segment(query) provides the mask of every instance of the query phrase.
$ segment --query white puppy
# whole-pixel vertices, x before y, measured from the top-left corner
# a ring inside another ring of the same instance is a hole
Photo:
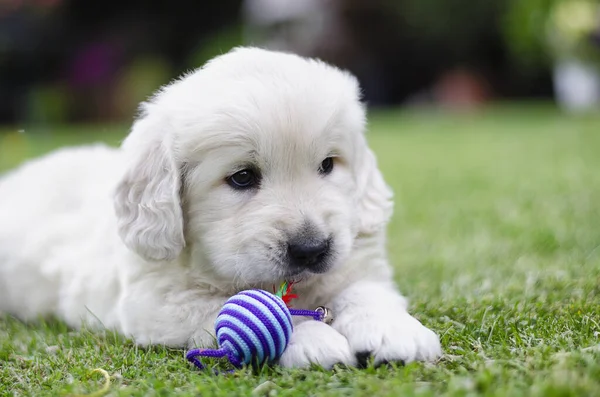
[[[285,366],[305,366],[314,363],[329,367],[336,363],[356,364],[358,357],[370,352],[377,362],[396,360],[435,360],[441,353],[438,337],[407,313],[406,302],[395,288],[385,252],[385,230],[392,211],[391,194],[364,139],[365,115],[355,77],[321,62],[292,55],[244,47],[223,55],[166,87],[141,107],[141,113],[120,150],[101,146],[62,150],[28,163],[0,180],[0,309],[28,320],[40,315],[56,315],[75,328],[84,323],[118,330],[141,344],[165,344],[171,346],[213,345],[215,316],[227,298],[244,288],[271,288],[284,280],[298,280],[296,308],[311,308],[322,304],[332,309],[336,319],[331,326],[315,321],[297,322],[290,345],[279,362]]]

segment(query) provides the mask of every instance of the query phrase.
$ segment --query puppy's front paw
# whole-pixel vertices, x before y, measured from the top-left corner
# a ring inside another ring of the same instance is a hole
[[[439,338],[434,332],[424,326],[404,310],[398,312],[368,311],[352,309],[345,313],[341,313],[335,320],[332,326],[347,338],[351,348],[360,361],[365,361],[369,355],[374,356],[375,364],[398,361],[406,363],[413,361],[433,361],[440,357],[442,353]]]
[[[347,339],[334,329],[327,324],[317,321],[305,321],[295,327],[289,344],[279,361],[280,366],[291,368],[294,367],[307,367],[312,364],[316,364],[328,369],[332,367],[336,364],[344,364],[352,366],[356,365],[356,358],[351,350]]]

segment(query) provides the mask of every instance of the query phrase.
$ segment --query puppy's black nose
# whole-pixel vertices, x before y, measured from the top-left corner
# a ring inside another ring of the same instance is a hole
[[[318,271],[329,252],[330,246],[330,239],[301,239],[288,243],[288,252],[292,266],[300,267],[315,271]]]

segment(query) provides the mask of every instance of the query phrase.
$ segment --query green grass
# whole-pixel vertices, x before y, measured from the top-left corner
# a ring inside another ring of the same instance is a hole
[[[333,371],[266,369],[257,374],[248,369],[229,376],[200,375],[183,360],[183,352],[159,347],[143,350],[109,332],[74,332],[54,321],[26,325],[5,315],[0,321],[0,394],[57,395],[90,392],[101,388],[103,377],[90,371],[101,366],[113,376],[110,395],[251,395],[288,396],[325,395],[404,396],[421,395],[486,396],[561,396],[600,395],[600,117],[568,118],[546,108],[517,107],[473,115],[453,116],[441,114],[391,113],[373,115],[370,138],[387,180],[396,191],[396,212],[390,228],[390,253],[399,286],[410,298],[415,315],[441,335],[445,356],[437,365],[416,364],[358,370],[337,368]],[[22,158],[49,150],[54,146],[104,137],[116,144],[127,128],[117,127],[94,127],[91,136],[75,134],[81,129],[72,127],[55,136],[52,132],[0,135],[0,168],[5,168]]]

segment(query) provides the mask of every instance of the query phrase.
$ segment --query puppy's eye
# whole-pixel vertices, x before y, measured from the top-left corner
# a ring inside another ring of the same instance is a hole
[[[327,157],[327,158],[323,160],[319,168],[319,172],[323,175],[327,175],[331,173],[333,169],[334,165],[334,161],[333,157]]]
[[[258,178],[256,174],[253,170],[248,169],[244,169],[232,175],[227,179],[227,182],[232,188],[241,190],[248,189],[254,187],[258,184]]]

